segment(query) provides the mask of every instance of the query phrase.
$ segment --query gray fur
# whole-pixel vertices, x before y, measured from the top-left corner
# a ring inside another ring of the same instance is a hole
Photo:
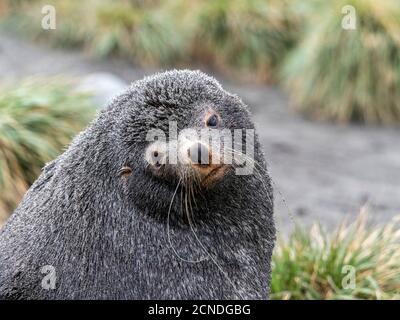
[[[69,148],[55,160],[48,164],[0,233],[0,298],[20,299],[268,299],[272,252],[275,238],[271,184],[257,137],[255,143],[255,160],[261,164],[257,174],[247,176],[227,175],[220,183],[196,196],[196,206],[193,211],[196,235],[213,259],[205,253],[182,214],[182,203],[179,190],[172,206],[170,225],[172,244],[180,257],[190,260],[206,259],[197,263],[184,262],[177,257],[170,248],[167,235],[167,214],[176,184],[160,181],[146,171],[143,154],[147,144],[145,137],[147,130],[153,128],[168,130],[168,120],[177,120],[179,129],[202,125],[200,117],[205,106],[211,106],[220,112],[225,128],[254,128],[248,109],[238,97],[225,91],[216,80],[198,71],[183,70],[160,73],[136,82],[124,93],[114,99],[88,128],[76,137]],[[44,265],[54,266],[56,271],[56,289],[47,291],[40,284],[44,276],[40,271]],[[119,168],[130,165],[134,173],[124,180],[118,174]]]

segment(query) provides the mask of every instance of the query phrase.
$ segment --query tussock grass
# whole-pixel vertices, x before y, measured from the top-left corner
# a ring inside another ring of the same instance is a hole
[[[181,60],[184,53],[184,37],[185,33],[176,29],[177,23],[172,13],[173,9],[164,4],[161,8],[158,4],[154,5],[137,5],[135,6],[122,3],[113,3],[108,5],[102,4],[96,10],[96,30],[90,44],[91,48],[99,55],[104,57],[113,54],[118,54],[130,58],[135,62],[142,65],[171,65]]]
[[[250,1],[232,0],[213,1],[215,0],[135,1],[88,0],[82,1],[33,0],[35,1],[19,1],[10,6],[10,12],[3,25],[35,39],[44,39],[57,46],[72,47],[83,47],[99,56],[120,55],[132,60],[139,65],[157,65],[161,66],[182,65],[192,62],[215,66],[226,72],[237,70],[258,79],[267,80],[273,77],[273,71],[297,38],[301,14],[294,14],[296,9],[288,4],[297,2],[293,0],[254,0]],[[46,4],[55,5],[57,12],[57,29],[50,31],[41,29],[41,7]]]
[[[45,163],[55,158],[70,141],[72,137],[84,127],[94,115],[95,109],[92,107],[88,96],[81,94],[73,93],[71,84],[62,81],[51,81],[52,85],[43,80],[33,79],[17,87],[3,87],[0,91],[0,217],[0,226],[16,206],[27,189],[36,179]]]
[[[198,65],[209,66],[217,69],[232,79],[271,82],[282,81],[286,86],[296,109],[315,119],[330,120],[346,123],[352,121],[377,124],[399,124],[400,115],[400,0],[377,1],[373,0],[312,0],[308,1],[292,0],[219,0],[174,0],[160,1],[122,0],[117,2],[110,0],[59,1],[52,0],[9,1],[0,11],[5,17],[3,26],[33,38],[46,40],[58,46],[84,48],[97,56],[104,57],[112,55],[122,56],[141,66],[180,67]],[[44,4],[53,4],[57,10],[57,30],[41,30],[41,9]],[[357,30],[344,30],[341,25],[343,17],[342,9],[347,4],[356,8]]]
[[[337,0],[327,2],[322,6],[317,6],[315,12],[310,15],[308,30],[299,47],[292,52],[283,69],[283,76],[296,107],[315,119],[326,119],[342,122],[355,121],[369,123],[380,123],[389,124],[398,123],[400,119],[400,2],[396,0],[379,1],[367,0]],[[352,5],[356,9],[357,23],[357,30],[344,30],[341,25],[343,17],[341,8],[346,5]]]
[[[204,55],[204,51],[208,51],[207,57],[211,57],[215,65],[225,71],[234,70],[242,76],[249,72],[256,78],[267,81],[274,77],[275,70],[289,49],[292,48],[297,38],[298,26],[301,20],[299,15],[294,14],[295,10],[294,1],[286,0],[272,0],[268,1],[262,0],[247,1],[233,0],[225,0],[221,1],[204,1],[198,6],[194,19],[196,23],[194,34],[194,51]]]
[[[273,255],[273,270],[271,286],[271,299],[400,299],[400,217],[380,227],[370,227],[367,222],[367,215],[364,210],[353,224],[343,222],[334,232],[328,233],[318,224],[313,225],[310,230],[298,227],[289,238],[279,240]],[[352,284],[349,279],[350,273],[347,266],[355,269],[355,288],[347,287]]]
[[[184,53],[184,37],[186,33],[183,29],[178,29],[181,11],[177,12],[178,3],[173,5],[169,2],[153,1],[131,1],[93,0],[77,1],[35,0],[33,1],[21,1],[10,6],[9,13],[4,20],[3,28],[13,31],[37,40],[47,41],[56,47],[83,48],[98,57],[104,58],[114,54],[130,59],[137,65],[171,65],[181,60]],[[56,8],[57,16],[57,28],[53,30],[42,30],[41,25],[41,20],[43,16],[40,12],[43,5],[52,5]]]
[[[94,22],[90,15],[83,19],[82,12],[90,9],[95,0],[75,1],[48,1],[34,0],[30,1],[22,0],[15,1],[5,0],[8,4],[7,14],[3,14],[0,21],[3,28],[23,36],[37,40],[49,41],[53,45],[58,47],[73,48],[79,48],[84,46],[86,42],[91,36],[90,29],[94,28]],[[44,15],[41,12],[44,5],[53,5],[56,9],[56,30],[43,30],[41,22]]]

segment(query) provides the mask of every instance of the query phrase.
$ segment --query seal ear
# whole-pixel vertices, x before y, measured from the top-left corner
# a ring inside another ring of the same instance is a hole
[[[132,175],[132,171],[131,167],[127,166],[123,166],[118,172],[118,174],[120,177],[127,178],[131,176]]]

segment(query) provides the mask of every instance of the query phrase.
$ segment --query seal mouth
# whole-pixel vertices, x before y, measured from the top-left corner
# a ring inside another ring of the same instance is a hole
[[[215,167],[202,179],[201,184],[204,186],[208,186],[222,179],[228,167],[228,166],[225,165],[223,164]]]

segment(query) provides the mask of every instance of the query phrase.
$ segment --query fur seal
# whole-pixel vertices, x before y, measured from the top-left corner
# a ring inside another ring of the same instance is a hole
[[[209,145],[193,142],[179,144],[178,148],[188,158],[188,163],[169,164],[160,160],[166,156],[166,141],[147,141],[147,133],[152,130],[168,131],[168,123],[175,120],[178,130],[193,128],[255,129],[246,105],[236,96],[226,92],[215,79],[199,71],[173,70],[147,77],[132,84],[128,90],[114,99],[83,132],[78,135],[64,153],[46,166],[0,233],[0,298],[5,299],[268,299],[272,255],[275,239],[272,190],[265,160],[255,133],[253,144],[255,169],[253,174],[239,175],[235,173],[235,163],[228,165],[192,161],[191,154],[211,150]],[[152,162],[148,158],[149,154],[158,160]]]

